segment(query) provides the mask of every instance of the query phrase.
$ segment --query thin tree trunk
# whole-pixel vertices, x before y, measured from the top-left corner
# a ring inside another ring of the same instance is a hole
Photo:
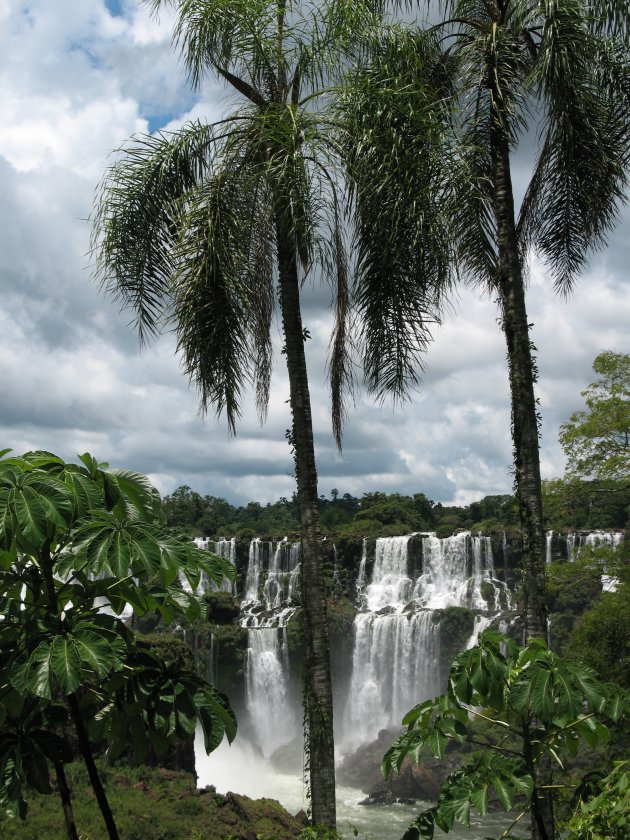
[[[281,309],[290,389],[290,400],[293,424],[293,439],[302,539],[302,597],[305,631],[306,657],[306,673],[305,690],[307,711],[310,787],[313,824],[336,828],[335,780],[332,696],[329,641],[323,570],[323,550],[321,538],[311,410],[300,306],[297,262],[290,229],[289,210],[277,206],[275,220],[277,243]]]
[[[64,767],[62,762],[55,762],[56,779],[63,810],[67,833],[69,840],[79,840],[78,832],[76,827],[71,798]]]
[[[70,694],[66,698],[75,729],[77,733],[80,751],[88,772],[89,777],[100,809],[107,828],[110,840],[120,840],[115,822],[94,759],[76,694]],[[52,570],[52,560],[49,544],[46,544],[40,554],[40,558],[52,614],[56,615],[58,611],[57,598]]]
[[[500,269],[499,286],[503,330],[506,337],[512,412],[512,432],[516,491],[522,531],[523,547],[522,565],[526,639],[542,638],[547,641],[547,613],[545,595],[545,547],[539,455],[538,418],[534,387],[536,377],[525,300],[525,292],[516,229],[507,132],[502,118],[501,123],[492,126],[494,178],[494,201]],[[547,787],[551,781],[551,764],[549,755],[545,754],[536,762],[530,762],[536,791],[532,801],[531,840],[552,840],[556,837],[553,799]],[[498,91],[494,101],[499,101]]]
[[[85,725],[81,713],[78,701],[75,693],[67,696],[68,705],[78,738],[80,752],[85,763],[93,790],[104,820],[110,840],[120,840],[117,829],[98,770],[95,763]]]

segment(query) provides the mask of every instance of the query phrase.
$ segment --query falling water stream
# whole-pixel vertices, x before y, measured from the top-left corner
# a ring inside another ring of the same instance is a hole
[[[490,539],[465,532],[442,540],[432,534],[416,535],[422,542],[422,567],[419,574],[413,571],[408,549],[413,535],[376,540],[373,570],[368,582],[365,542],[356,583],[357,599],[351,674],[345,703],[336,703],[336,735],[339,753],[347,754],[373,740],[381,729],[399,726],[404,714],[418,702],[441,692],[439,612],[448,606],[465,607],[476,612],[475,627],[467,646],[473,646],[478,635],[492,620],[482,588],[485,581],[496,594],[495,604],[510,608],[510,592],[495,575]],[[208,757],[198,739],[196,753],[200,787],[212,783],[220,793],[231,790],[255,797],[265,796],[277,799],[291,812],[306,810],[308,802],[301,772],[279,773],[268,760],[279,746],[300,742],[302,718],[297,675],[290,673],[286,627],[298,604],[294,599],[299,580],[300,546],[285,539],[279,542],[251,541],[241,609],[241,624],[248,632],[246,678],[247,719],[232,747],[224,743]],[[361,837],[390,840],[401,836],[422,805],[362,806],[358,804],[366,795],[359,790],[342,786],[338,788],[339,825],[346,837],[353,837],[355,827]],[[455,838],[479,838],[479,828],[450,833]],[[504,816],[492,818],[498,828],[508,825]],[[484,832],[494,830],[484,821]]]

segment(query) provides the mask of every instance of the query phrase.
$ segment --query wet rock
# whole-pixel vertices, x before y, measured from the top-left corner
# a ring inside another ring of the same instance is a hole
[[[396,798],[392,792],[388,790],[383,790],[372,793],[365,799],[359,802],[359,804],[368,806],[375,805],[388,805],[396,803]]]

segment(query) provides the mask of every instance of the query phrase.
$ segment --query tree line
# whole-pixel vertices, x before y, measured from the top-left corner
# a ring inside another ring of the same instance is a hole
[[[330,536],[391,536],[418,531],[435,531],[439,537],[449,536],[462,528],[487,533],[493,530],[513,530],[519,527],[518,509],[515,496],[510,494],[490,495],[464,506],[436,504],[423,494],[406,495],[376,491],[356,497],[348,493],[318,498],[323,532]],[[224,499],[198,493],[185,484],[163,499],[168,524],[185,529],[191,536],[222,537],[238,537],[299,535],[299,514],[296,496],[289,499],[282,497],[275,502],[264,504],[252,501],[242,506],[232,505]],[[543,504],[545,526],[555,531],[597,529],[623,529],[628,525],[630,502],[630,489],[625,482],[584,481],[567,479],[556,479],[543,482]]]

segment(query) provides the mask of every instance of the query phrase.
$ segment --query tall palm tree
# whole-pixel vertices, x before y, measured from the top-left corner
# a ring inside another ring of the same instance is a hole
[[[545,549],[539,455],[539,419],[535,394],[536,368],[525,297],[528,253],[535,250],[547,264],[557,292],[569,294],[591,250],[601,247],[625,197],[630,149],[630,71],[627,42],[615,40],[628,35],[628,3],[578,0],[451,0],[440,5],[446,18],[424,32],[442,50],[441,62],[415,62],[419,33],[398,34],[393,49],[380,43],[367,66],[357,71],[340,110],[346,129],[342,139],[360,220],[357,246],[364,262],[379,259],[380,238],[374,235],[374,203],[369,199],[387,183],[393,206],[387,214],[391,237],[400,235],[390,220],[409,220],[427,210],[424,200],[418,206],[409,183],[410,161],[401,151],[410,138],[415,90],[424,91],[429,75],[442,74],[451,80],[454,109],[435,113],[448,118],[441,157],[436,162],[428,152],[415,163],[414,177],[435,196],[434,219],[442,213],[451,219],[449,246],[453,274],[496,295],[506,341],[511,399],[515,486],[523,532],[523,595],[527,639],[546,638]],[[540,146],[528,188],[517,214],[512,185],[512,159],[520,140],[538,132]],[[378,350],[381,321],[378,310],[363,306],[364,334],[367,338],[370,382],[375,389],[390,376],[388,366]],[[546,792],[551,767],[541,763],[536,789],[544,791],[532,811],[532,839],[554,840],[556,833],[551,796]],[[364,290],[361,303],[379,295],[379,287]]]
[[[443,57],[436,63],[415,61],[419,32],[397,35],[395,49],[380,44],[368,65],[356,73],[340,115],[346,121],[345,156],[354,166],[349,175],[354,184],[357,212],[363,220],[358,246],[365,262],[379,259],[380,238],[374,236],[373,202],[363,202],[388,181],[396,210],[387,216],[391,236],[401,238],[390,218],[409,220],[426,206],[416,202],[410,183],[410,160],[399,152],[413,130],[414,90],[422,90],[437,71],[451,79],[453,109],[440,112],[451,121],[443,126],[444,145],[438,162],[423,154],[411,170],[425,191],[430,183],[436,206],[433,217],[443,213],[451,220],[449,243],[453,276],[486,290],[499,299],[501,324],[506,340],[511,396],[515,486],[523,530],[524,606],[527,638],[546,638],[546,611],[544,595],[545,547],[539,461],[539,418],[534,389],[537,374],[525,297],[528,253],[535,251],[547,265],[557,293],[570,294],[590,251],[602,247],[625,194],[630,147],[630,72],[627,46],[615,39],[628,33],[628,3],[576,0],[448,0],[438,6],[445,18],[424,27],[424,38],[433,38]],[[520,140],[529,145],[537,134],[540,146],[526,193],[517,213],[512,187],[512,164]],[[374,388],[390,374],[379,351],[381,324],[378,311],[366,307],[362,312],[373,365],[369,370]],[[356,97],[357,76],[364,87],[362,96]],[[364,292],[365,301],[379,291]]]
[[[378,25],[376,3],[346,0],[315,4],[275,0],[147,0],[155,11],[168,4],[176,8],[176,37],[192,82],[197,86],[208,71],[214,73],[240,95],[241,105],[224,119],[211,125],[195,122],[174,133],[135,137],[105,176],[97,195],[94,234],[98,276],[105,290],[134,311],[141,341],[173,328],[187,373],[199,389],[202,410],[225,411],[230,429],[234,430],[248,381],[254,384],[260,418],[265,419],[272,365],[271,327],[278,299],[290,388],[292,423],[290,439],[294,452],[303,546],[302,583],[306,647],[306,696],[312,814],[314,824],[335,827],[335,777],[329,649],[311,409],[304,346],[308,335],[301,318],[300,287],[309,272],[321,271],[333,288],[334,321],[329,364],[334,435],[340,446],[345,396],[352,381],[352,363],[348,352],[352,265],[347,256],[346,195],[339,160],[338,128],[321,112],[327,89],[365,33]],[[441,249],[430,241],[441,231],[413,221],[408,226],[410,239],[379,299],[398,324],[395,336],[386,335],[390,377],[383,387],[399,392],[414,375],[417,359],[428,341],[427,324],[435,315],[440,300],[432,295],[443,288]],[[409,284],[402,325],[395,281],[415,259],[424,261],[428,284]],[[378,264],[357,265],[356,275],[381,274]],[[424,117],[436,103],[434,86],[427,86]],[[417,147],[425,143],[419,117],[415,119]],[[433,126],[425,142],[435,142]]]

